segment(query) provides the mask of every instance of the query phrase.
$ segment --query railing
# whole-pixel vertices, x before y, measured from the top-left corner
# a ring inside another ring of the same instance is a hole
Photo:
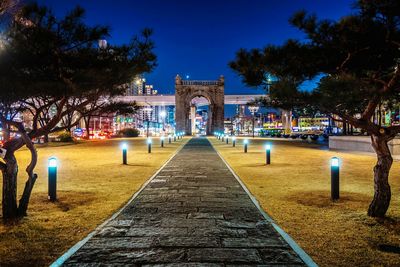
[[[212,81],[196,80],[182,80],[182,85],[218,85],[221,83],[218,81]]]

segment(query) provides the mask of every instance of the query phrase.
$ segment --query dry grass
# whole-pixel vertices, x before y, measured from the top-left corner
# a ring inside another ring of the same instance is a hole
[[[367,217],[366,212],[373,195],[373,188],[372,169],[376,160],[374,156],[362,154],[338,152],[318,149],[318,146],[303,144],[297,142],[271,141],[273,147],[271,159],[273,165],[265,166],[265,152],[262,147],[268,140],[250,140],[249,153],[243,153],[242,140],[238,141],[237,147],[233,148],[231,144],[227,145],[214,138],[210,138],[214,146],[223,156],[258,200],[264,209],[284,230],[290,234],[309,255],[321,266],[400,266],[400,254],[383,252],[377,248],[382,244],[400,247],[400,162],[394,162],[390,175],[390,182],[392,190],[392,201],[385,220],[377,220]],[[342,161],[340,182],[341,200],[333,204],[330,200],[330,176],[329,161],[332,156],[339,156]]]
[[[144,138],[126,140],[122,139],[85,142],[78,144],[55,146],[51,145],[38,148],[39,160],[36,170],[39,176],[33,191],[27,217],[14,225],[2,225],[0,216],[0,266],[44,266],[49,264],[70,247],[85,236],[123,205],[141,186],[177,149],[185,140],[166,144],[164,148],[160,148],[158,139],[154,139],[153,150],[151,154],[147,154],[147,146]],[[58,184],[58,201],[54,203],[47,201],[47,159],[54,155],[59,159]],[[23,171],[29,159],[27,149],[17,153],[20,169],[20,176],[18,180],[18,192],[22,193],[26,175]],[[128,166],[123,166],[120,145],[123,141],[129,144],[128,159]]]

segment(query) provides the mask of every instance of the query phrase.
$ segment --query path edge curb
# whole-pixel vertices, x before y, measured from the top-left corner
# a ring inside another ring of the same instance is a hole
[[[247,194],[253,203],[263,216],[266,220],[270,222],[274,228],[282,237],[303,261],[307,266],[312,267],[319,267],[314,261],[296,242],[292,237],[288,234],[278,225],[276,223],[261,207],[257,199],[253,196],[249,190],[226,160],[223,157],[219,151],[215,148],[213,143],[207,138],[208,141],[211,145],[214,150],[226,165],[235,178]]]
[[[49,265],[49,267],[60,267],[76,252],[92,238],[102,228],[112,220],[116,218],[123,210],[133,202],[136,198],[145,188],[162,170],[166,166],[183,148],[186,145],[187,141],[181,145],[171,156],[148,180],[141,186],[139,190],[134,193],[133,195],[123,207],[118,210],[102,223],[98,226],[85,237],[70,248],[62,255]]]

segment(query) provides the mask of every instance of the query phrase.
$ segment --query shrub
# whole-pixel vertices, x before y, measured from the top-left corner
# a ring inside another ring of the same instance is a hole
[[[126,129],[122,129],[119,133],[121,136],[128,137],[138,137],[140,132],[138,129],[134,128],[124,128]]]
[[[61,142],[72,142],[73,140],[73,139],[70,133],[66,132],[62,132],[64,133],[59,134],[57,139]]]

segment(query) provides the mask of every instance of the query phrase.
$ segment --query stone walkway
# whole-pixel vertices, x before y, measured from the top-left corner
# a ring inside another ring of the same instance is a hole
[[[210,266],[251,265],[305,265],[302,261],[283,239],[265,219],[213,148],[206,138],[193,138],[184,147],[145,188],[131,204],[105,226],[65,262],[64,266]]]

